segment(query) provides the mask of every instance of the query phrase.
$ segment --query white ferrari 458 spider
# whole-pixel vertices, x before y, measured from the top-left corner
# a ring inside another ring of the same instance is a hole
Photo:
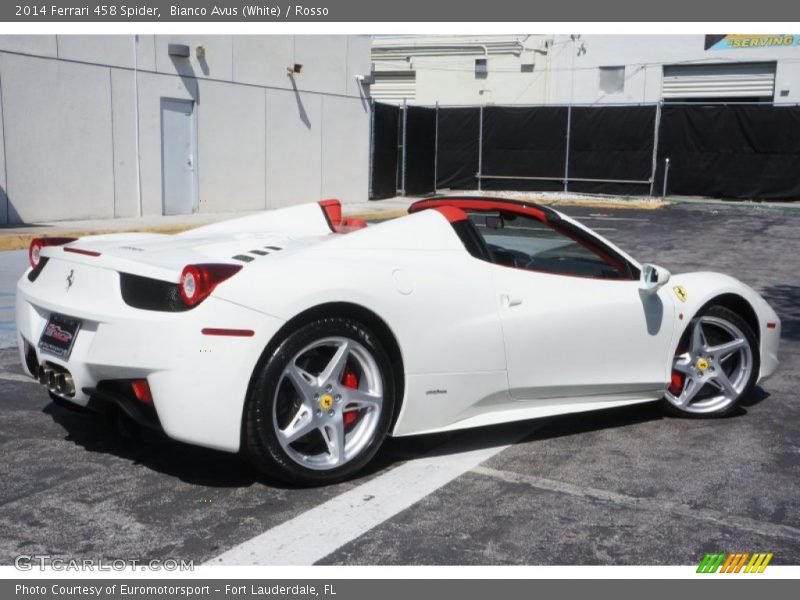
[[[550,208],[512,200],[464,197],[424,199],[412,205],[407,216],[367,227],[363,221],[342,218],[339,201],[331,200],[247,216],[172,235],[146,233],[99,235],[79,239],[43,238],[31,242],[30,268],[18,282],[16,311],[22,363],[58,403],[118,412],[181,441],[245,455],[259,469],[301,485],[327,484],[353,475],[374,456],[386,436],[409,436],[654,401],[678,416],[724,416],[776,369],[781,322],[759,293],[730,276],[705,271],[674,276],[661,267],[640,263],[578,222]]]

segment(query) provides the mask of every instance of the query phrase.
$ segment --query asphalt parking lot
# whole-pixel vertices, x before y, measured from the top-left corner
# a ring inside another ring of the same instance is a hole
[[[325,488],[296,490],[261,477],[233,456],[155,438],[131,439],[108,427],[100,417],[76,413],[53,405],[43,390],[22,376],[15,350],[0,349],[0,564],[11,564],[18,554],[46,554],[63,558],[176,558],[204,563],[238,547],[255,562],[279,561],[281,535],[296,542],[295,561],[328,564],[697,564],[707,551],[774,552],[773,564],[800,564],[800,401],[800,211],[792,210],[686,205],[657,210],[567,209],[641,260],[655,262],[673,271],[714,270],[730,273],[757,289],[771,302],[784,322],[780,370],[731,417],[714,420],[689,420],[664,417],[655,404],[566,416],[466,432],[389,441],[370,470],[357,480]],[[435,469],[438,464],[454,465],[451,479]],[[303,554],[303,539],[311,546],[317,538],[325,542]],[[392,507],[392,493],[408,501]],[[382,509],[370,509],[373,498]]]

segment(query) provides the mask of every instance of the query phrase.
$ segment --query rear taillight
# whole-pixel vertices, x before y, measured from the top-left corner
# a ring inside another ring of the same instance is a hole
[[[179,292],[184,303],[188,306],[194,306],[202,301],[211,294],[217,285],[233,276],[241,269],[242,265],[220,264],[197,264],[186,266],[182,272],[179,284]]]
[[[76,238],[60,237],[49,237],[47,238],[36,238],[32,240],[29,249],[29,259],[31,267],[34,268],[39,264],[41,257],[41,252],[42,248],[50,246],[61,246],[71,242],[76,241]]]

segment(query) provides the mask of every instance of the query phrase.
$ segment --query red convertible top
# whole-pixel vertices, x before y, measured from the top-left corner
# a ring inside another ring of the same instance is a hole
[[[492,211],[497,210],[532,217],[544,223],[560,220],[558,214],[548,207],[522,201],[508,199],[488,197],[435,197],[414,202],[409,208],[409,213],[414,213],[425,209],[449,207],[465,210]]]

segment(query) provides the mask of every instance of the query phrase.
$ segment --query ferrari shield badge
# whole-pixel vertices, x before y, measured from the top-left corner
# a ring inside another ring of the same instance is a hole
[[[329,394],[325,394],[319,399],[319,403],[321,408],[326,411],[330,409],[333,403],[333,397]]]
[[[673,289],[678,299],[682,302],[686,302],[688,295],[686,290],[683,286],[677,285]]]

